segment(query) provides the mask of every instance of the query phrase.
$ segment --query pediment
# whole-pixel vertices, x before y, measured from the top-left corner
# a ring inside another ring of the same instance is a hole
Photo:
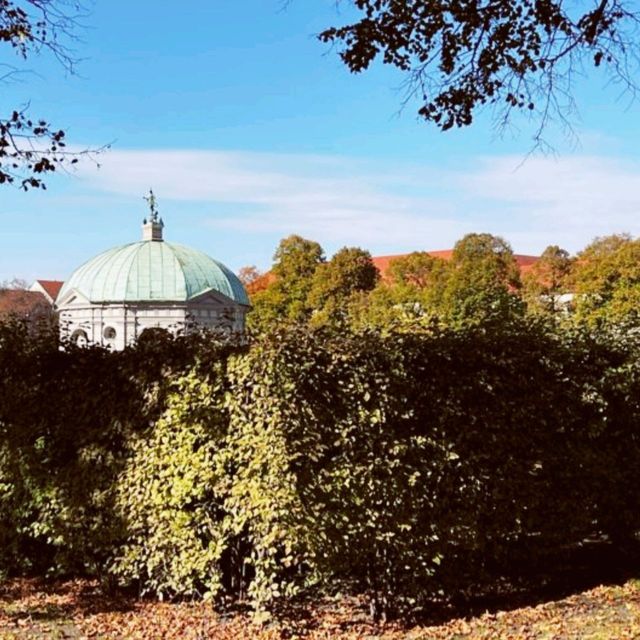
[[[90,304],[90,300],[86,296],[76,289],[72,289],[66,292],[62,298],[56,301],[56,308],[58,309],[76,306],[78,305],[83,306]]]
[[[237,302],[215,289],[211,288],[197,294],[189,299],[189,304],[213,304],[227,307],[230,306],[238,306]]]

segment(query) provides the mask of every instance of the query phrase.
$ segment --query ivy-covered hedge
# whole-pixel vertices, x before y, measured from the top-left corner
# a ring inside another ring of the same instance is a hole
[[[312,585],[368,593],[375,614],[418,603],[435,593],[451,593],[517,570],[519,562],[602,533],[623,542],[640,529],[637,487],[640,480],[640,351],[634,335],[550,328],[524,320],[511,326],[487,326],[453,331],[433,329],[386,334],[312,331],[293,327],[233,348],[206,337],[154,342],[117,354],[98,349],[60,349],[53,338],[33,338],[17,325],[0,327],[0,562],[4,571],[89,572],[163,596],[247,597],[260,608]]]

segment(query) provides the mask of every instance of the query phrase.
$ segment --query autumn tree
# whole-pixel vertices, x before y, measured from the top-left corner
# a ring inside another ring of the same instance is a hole
[[[456,244],[450,260],[432,256],[425,252],[416,252],[392,261],[386,278],[367,296],[361,296],[355,300],[350,309],[353,325],[360,326],[395,327],[437,322],[458,326],[488,321],[505,320],[522,314],[524,308],[519,293],[521,286],[518,264],[509,245],[501,238],[485,233],[467,235]]]
[[[613,322],[636,323],[640,318],[640,239],[632,239],[627,233],[598,238],[577,255],[572,281],[575,298],[576,318],[591,324]]]
[[[398,257],[390,261],[385,277],[368,296],[362,295],[353,299],[350,307],[351,322],[356,326],[371,326],[396,328],[400,325],[433,316],[440,305],[446,281],[448,270],[446,261],[441,258],[432,256],[427,252],[414,252],[407,255]]]
[[[242,283],[247,293],[251,299],[259,292],[265,289],[269,283],[270,274],[261,272],[255,265],[241,267],[237,274],[239,279]]]
[[[415,252],[392,260],[389,266],[389,279],[391,284],[399,289],[405,298],[419,297],[428,304],[436,302],[441,297],[447,274],[447,262],[441,258],[433,256],[426,252]]]
[[[346,318],[348,305],[356,292],[367,292],[374,288],[379,277],[378,271],[373,263],[369,252],[359,248],[349,248],[345,247],[337,252],[330,261],[319,265],[315,272],[312,285],[307,300],[308,307],[312,310],[314,324],[320,325],[342,323]]]
[[[325,262],[323,249],[318,243],[304,238],[298,235],[291,235],[281,241],[274,255],[274,260],[272,268],[273,280],[266,289],[255,294],[252,300],[254,307],[248,318],[250,326],[263,328],[274,323],[305,320],[310,314],[307,299],[313,284],[313,277],[319,265]]]
[[[26,280],[19,278],[8,280],[0,281],[0,322],[13,318],[21,318],[27,320],[31,330],[45,323],[54,321],[55,314],[52,306],[41,293],[30,291]]]
[[[246,287],[250,285],[264,274],[254,265],[241,267],[238,273],[238,277],[242,284]]]
[[[16,58],[16,64],[4,63],[2,67],[5,73],[0,77],[0,82],[4,82],[22,71],[17,64],[36,55],[47,53],[55,57],[67,71],[72,72],[75,60],[69,45],[74,39],[74,32],[78,26],[78,20],[83,13],[82,5],[74,0],[0,0],[0,43],[9,46]],[[26,108],[17,106],[0,115],[0,185],[16,183],[24,190],[31,188],[46,188],[44,176],[67,164],[74,164],[80,155],[91,153],[87,151],[80,153],[67,151],[64,131],[53,127],[46,119],[30,117]]]
[[[514,110],[530,113],[538,124],[536,137],[539,143],[545,126],[554,116],[566,123],[566,111],[574,106],[572,83],[577,72],[589,66],[604,68],[606,77],[630,89],[635,89],[632,62],[638,54],[638,12],[632,0],[583,0],[573,3],[537,0],[461,0],[438,2],[419,0],[354,0],[356,19],[348,24],[330,27],[320,33],[319,40],[337,45],[340,57],[350,71],[356,73],[367,70],[376,59],[405,73],[408,98],[415,98],[420,102],[419,115],[443,130],[470,125],[477,111],[487,105],[494,107],[498,123],[507,124]]]
[[[523,309],[521,300],[517,294],[521,286],[518,266],[511,248],[504,239],[487,233],[473,233],[467,235],[455,244],[451,260],[448,266],[449,271],[440,309],[442,315],[453,323],[466,323],[501,318],[505,319],[514,314],[520,315]]]
[[[568,252],[556,245],[550,245],[544,251],[540,257],[522,277],[523,287],[523,297],[526,301],[528,310],[533,313],[554,314],[563,308],[559,298],[562,294],[570,292],[569,279],[573,262]]]

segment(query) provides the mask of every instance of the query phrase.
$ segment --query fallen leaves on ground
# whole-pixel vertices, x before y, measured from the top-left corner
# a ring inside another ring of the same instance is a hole
[[[412,626],[398,622],[376,626],[367,620],[361,603],[356,600],[322,601],[306,608],[304,614],[258,627],[246,613],[220,614],[207,603],[173,603],[145,601],[123,596],[106,597],[95,582],[76,580],[49,585],[38,580],[13,580],[0,587],[0,640],[47,639],[97,639],[236,640],[246,638],[258,640],[293,640],[298,637],[313,640],[559,640],[628,640],[640,638],[640,581],[631,580],[620,586],[601,586],[558,600],[507,611],[490,612],[474,617],[452,619],[442,624]]]

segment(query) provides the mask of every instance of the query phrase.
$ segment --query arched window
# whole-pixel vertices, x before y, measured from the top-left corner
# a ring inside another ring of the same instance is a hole
[[[71,341],[78,346],[82,347],[87,346],[89,341],[87,333],[83,329],[78,329],[72,333],[71,337]]]

